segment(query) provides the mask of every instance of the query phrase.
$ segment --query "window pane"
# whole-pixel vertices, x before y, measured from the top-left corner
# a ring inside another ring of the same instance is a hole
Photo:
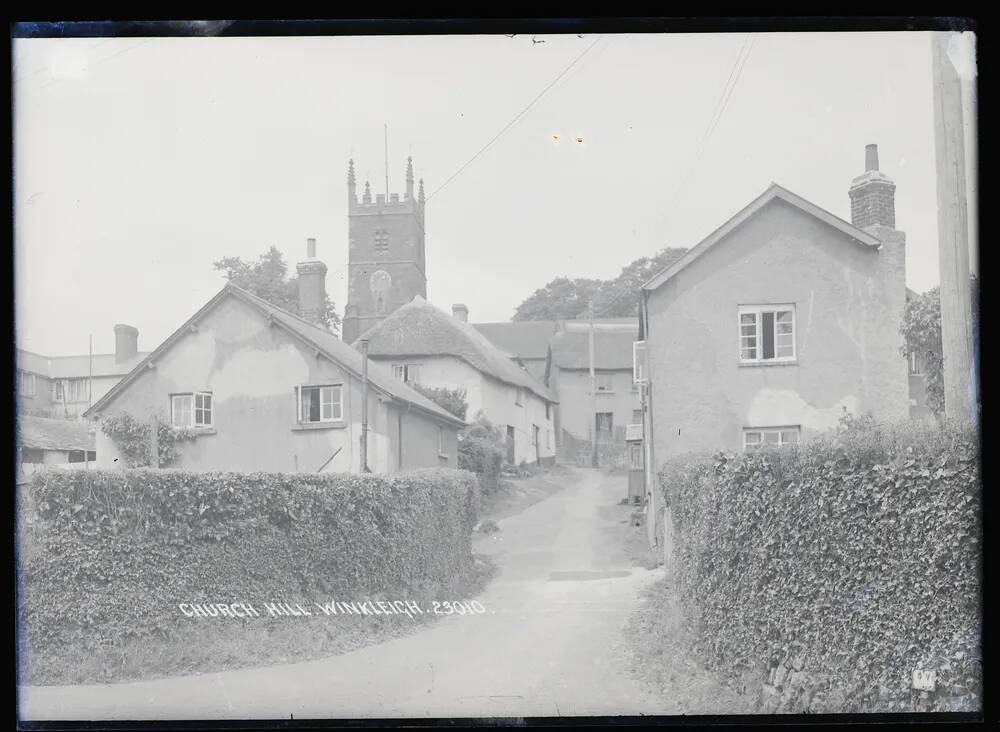
[[[745,432],[745,441],[747,445],[755,444],[759,444],[761,440],[761,436],[759,432]]]
[[[407,381],[412,383],[413,382],[419,382],[419,376],[420,370],[419,365],[409,365],[407,368]]]
[[[315,387],[302,388],[302,420],[305,422],[316,422],[320,421],[320,389]]]
[[[192,399],[191,395],[177,395],[172,398],[172,424],[176,426],[190,426],[191,420]]]
[[[774,358],[774,312],[766,312],[761,314],[762,318],[761,334],[762,336],[762,359],[769,359]]]
[[[780,432],[764,432],[763,436],[765,444],[779,444],[780,438]]]
[[[783,431],[781,434],[781,442],[784,444],[790,444],[798,442],[798,431]]]

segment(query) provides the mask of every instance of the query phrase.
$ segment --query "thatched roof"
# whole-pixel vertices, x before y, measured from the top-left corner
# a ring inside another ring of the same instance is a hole
[[[527,389],[551,403],[559,401],[554,393],[514,362],[513,355],[497,346],[473,326],[437,308],[418,296],[411,302],[399,308],[363,335],[369,342],[369,355],[374,358],[383,357],[423,356],[428,357],[450,355],[461,359],[480,372],[502,382]]]

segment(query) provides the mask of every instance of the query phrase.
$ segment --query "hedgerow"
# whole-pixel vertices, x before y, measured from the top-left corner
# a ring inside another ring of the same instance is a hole
[[[470,473],[452,470],[425,470],[385,475],[243,473],[138,469],[134,470],[47,471],[33,475],[20,494],[19,621],[29,654],[72,644],[81,648],[173,632],[181,621],[178,603],[354,600],[392,592],[394,600],[453,586],[472,570],[471,531],[477,520],[478,485]]]
[[[981,483],[978,442],[972,434],[958,429],[867,427],[802,445],[737,455],[691,456],[668,462],[659,473],[673,521],[675,582],[696,648],[709,664],[758,690],[764,710],[825,712],[978,709],[981,697],[980,644]],[[937,691],[916,696],[911,689],[913,669],[937,671]]]

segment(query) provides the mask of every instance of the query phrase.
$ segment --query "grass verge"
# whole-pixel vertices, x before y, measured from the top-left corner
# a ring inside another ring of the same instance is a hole
[[[415,633],[444,616],[444,607],[434,613],[434,602],[470,600],[479,594],[495,573],[496,567],[490,558],[477,554],[473,570],[445,590],[417,597],[403,597],[389,593],[372,598],[321,598],[319,602],[328,603],[333,599],[355,602],[410,599],[420,605],[423,613],[370,615],[336,614],[327,616],[313,603],[296,599],[289,600],[311,611],[312,615],[296,617],[268,617],[262,603],[251,602],[262,616],[242,619],[219,617],[181,617],[170,632],[155,638],[132,639],[124,638],[112,645],[89,648],[66,648],[35,654],[22,648],[21,683],[41,686],[115,683],[292,663],[329,657]]]

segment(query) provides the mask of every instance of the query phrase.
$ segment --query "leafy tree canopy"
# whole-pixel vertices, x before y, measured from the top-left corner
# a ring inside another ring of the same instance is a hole
[[[213,264],[215,270],[224,272],[228,281],[277,306],[301,316],[298,300],[298,275],[289,276],[287,265],[281,252],[273,245],[256,262],[244,260],[239,257],[225,257]],[[341,320],[330,297],[324,293],[324,307],[319,318],[322,325],[332,332],[339,332]]]
[[[664,248],[652,257],[642,257],[635,260],[622,269],[618,276],[610,280],[588,279],[570,279],[564,276],[555,278],[543,287],[537,290],[517,307],[513,321],[569,319],[587,316],[588,301],[593,300],[595,317],[626,317],[638,314],[638,291],[642,284],[679,259],[688,250],[681,248]]]
[[[468,392],[463,388],[450,389],[443,387],[438,388],[425,386],[418,383],[411,383],[410,386],[446,411],[464,421],[466,417],[468,406],[466,397]]]
[[[944,411],[943,364],[941,329],[941,316],[939,288],[935,287],[927,292],[916,295],[908,300],[905,307],[901,333],[905,339],[904,356],[915,352],[923,368],[928,406],[935,415],[941,417]]]

